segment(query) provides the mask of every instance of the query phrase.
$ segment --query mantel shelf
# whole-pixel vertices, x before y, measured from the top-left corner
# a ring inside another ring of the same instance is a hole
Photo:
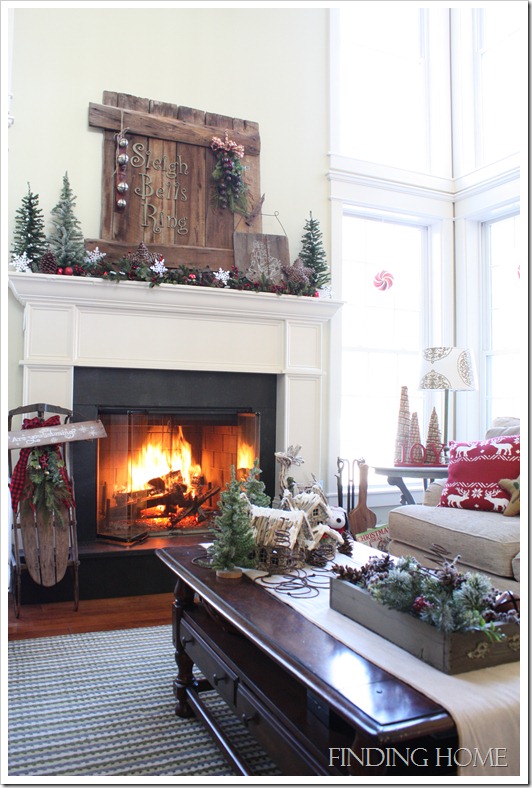
[[[153,311],[159,314],[163,311],[190,313],[202,313],[212,316],[254,317],[262,320],[299,319],[323,322],[329,321],[344,303],[330,299],[235,290],[187,285],[164,284],[150,288],[148,283],[129,281],[114,283],[107,282],[100,278],[67,276],[62,275],[14,272],[9,274],[9,286],[15,297],[24,306],[31,303],[94,307],[104,310],[120,311],[138,310],[142,312]]]

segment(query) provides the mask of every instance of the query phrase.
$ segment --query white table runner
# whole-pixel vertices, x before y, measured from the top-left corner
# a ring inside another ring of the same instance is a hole
[[[451,715],[458,729],[460,749],[455,759],[459,776],[502,778],[520,776],[520,662],[515,662],[451,676],[436,669],[329,607],[329,587],[320,589],[318,594],[311,598],[277,593],[270,585],[263,585],[272,593],[298,611],[308,619],[357,653],[411,686],[439,704]],[[338,553],[335,563],[346,563],[360,567],[360,563]],[[248,576],[260,583],[261,572],[246,570]],[[308,567],[309,573],[314,571],[312,567]]]

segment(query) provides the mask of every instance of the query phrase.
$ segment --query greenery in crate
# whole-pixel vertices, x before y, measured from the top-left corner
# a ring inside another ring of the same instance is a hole
[[[518,606],[502,609],[501,596],[507,600],[508,594],[504,595],[492,586],[487,578],[477,573],[460,573],[455,565],[458,557],[451,562],[445,560],[437,570],[424,567],[414,558],[408,555],[393,560],[389,555],[371,557],[365,565],[359,568],[337,565],[332,566],[333,572],[341,579],[367,590],[374,599],[387,607],[408,613],[445,632],[452,632],[475,629],[484,631],[491,639],[498,640],[503,636],[495,624],[500,623],[519,622]]]

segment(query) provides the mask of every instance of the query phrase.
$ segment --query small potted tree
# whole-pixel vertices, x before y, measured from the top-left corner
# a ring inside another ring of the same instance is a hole
[[[208,550],[210,561],[209,566],[216,571],[217,576],[226,579],[239,579],[242,575],[242,568],[253,568],[256,563],[256,547],[254,535],[251,526],[251,519],[249,507],[249,501],[243,492],[240,482],[236,479],[234,466],[231,466],[231,478],[222,494],[219,504],[221,514],[215,518],[213,528],[214,541]]]

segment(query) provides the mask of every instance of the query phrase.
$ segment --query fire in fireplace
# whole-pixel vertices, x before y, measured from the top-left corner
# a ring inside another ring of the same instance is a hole
[[[251,467],[255,456],[259,458],[260,476],[270,497],[275,495],[275,474],[277,379],[276,375],[213,371],[75,367],[74,375],[74,412],[76,421],[103,420],[108,437],[99,441],[81,441],[73,444],[73,473],[76,501],[78,536],[80,543],[90,544],[105,537],[112,521],[115,534],[123,533],[122,539],[114,538],[118,543],[134,541],[136,534],[173,538],[189,533],[184,527],[193,515],[198,522],[188,527],[209,530],[203,515],[209,517],[213,508],[219,513],[217,501],[230,476],[231,464],[237,469]],[[163,445],[159,449],[163,455],[170,455],[170,461],[145,471],[140,481],[129,471],[142,455],[154,454],[147,446],[147,434]],[[200,466],[202,473],[192,473],[195,487],[191,484],[181,461],[172,459],[173,450],[182,439],[184,443],[189,444],[192,464]],[[165,510],[161,517],[145,511],[164,504]],[[178,520],[179,515],[194,503],[197,511]],[[245,461],[240,455],[246,444],[254,448]],[[209,492],[209,498],[198,505],[198,497]],[[155,501],[157,495],[168,496],[163,500]],[[129,517],[114,517],[121,512]],[[141,500],[130,501],[136,496]]]
[[[147,536],[169,535],[189,529],[207,529],[218,508],[219,494],[229,480],[232,466],[239,478],[245,478],[260,453],[260,414],[220,409],[215,413],[209,411],[129,410],[118,412],[114,409],[101,409],[99,416],[107,432],[107,439],[99,442],[97,467],[98,519],[97,531],[99,537],[128,542],[143,539]]]

